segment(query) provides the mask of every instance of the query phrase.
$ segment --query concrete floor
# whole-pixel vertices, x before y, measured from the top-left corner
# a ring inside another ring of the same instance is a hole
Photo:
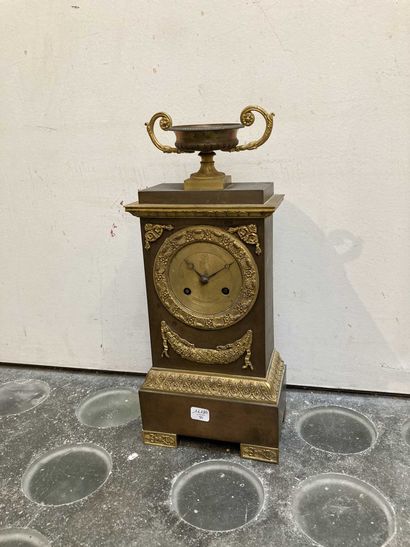
[[[300,547],[313,545],[374,547],[385,544],[392,546],[410,546],[410,444],[409,399],[392,397],[299,390],[288,390],[287,416],[281,443],[281,461],[278,466],[240,459],[237,445],[182,438],[177,449],[144,446],[140,437],[141,424],[134,392],[143,381],[142,376],[57,370],[16,366],[3,366],[0,370],[0,545],[80,547],[85,546],[159,546],[210,547],[275,545]],[[95,396],[96,391],[121,389],[116,400],[116,392]],[[23,541],[25,532],[27,528],[32,539]],[[21,382],[26,380],[41,380],[34,384]]]

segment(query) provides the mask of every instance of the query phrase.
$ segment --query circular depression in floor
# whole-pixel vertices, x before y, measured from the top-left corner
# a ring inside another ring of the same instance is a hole
[[[407,420],[404,424],[402,430],[402,434],[403,438],[406,443],[406,444],[410,446],[410,420]]]
[[[0,547],[51,547],[51,545],[44,536],[35,530],[27,528],[9,528],[5,529],[0,529]]]
[[[305,412],[298,421],[296,427],[298,432],[305,441],[314,447],[326,451],[341,454],[351,454],[361,452],[367,449],[373,445],[377,437],[377,433],[375,428],[368,418],[356,411],[347,408],[335,406],[323,406],[313,408]]]
[[[110,455],[102,448],[94,444],[87,443],[75,445],[68,445],[54,449],[37,458],[29,465],[22,478],[22,488],[25,495],[31,500],[40,504],[57,506],[72,503],[86,497],[97,490],[107,479],[111,471],[112,463]]]
[[[255,473],[238,464],[221,461],[209,461],[193,465],[184,471],[176,478],[171,493],[171,502],[172,506],[183,520],[198,528],[211,531],[224,531],[236,529],[246,524],[254,519],[262,509],[264,498],[264,491],[262,483]]]
[[[99,428],[105,428],[114,427],[126,424],[140,416],[140,410],[138,397],[138,393],[132,389],[124,388],[119,388],[115,389],[105,389],[88,395],[80,404],[76,412],[78,418],[81,423],[88,426]]]
[[[19,381],[11,381],[4,384],[0,385],[0,416],[16,415],[25,412],[34,408],[43,402],[48,398],[50,391],[48,384],[39,380],[21,380]]]
[[[354,477],[341,474],[326,473],[306,479],[298,489],[293,501],[293,512],[296,522],[305,535],[325,547],[345,547],[359,545],[366,545],[374,547],[382,547],[393,535],[395,531],[395,519],[393,510],[390,504],[379,491],[370,485]]]

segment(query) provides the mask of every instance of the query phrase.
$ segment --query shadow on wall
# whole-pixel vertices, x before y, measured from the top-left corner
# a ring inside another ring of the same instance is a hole
[[[397,357],[390,348],[379,329],[348,280],[344,263],[359,259],[364,244],[360,238],[345,230],[336,230],[326,236],[308,216],[289,202],[284,202],[275,217],[275,331],[276,337],[275,344],[288,365],[288,383],[339,387],[383,390],[393,388],[388,385],[391,372],[385,365],[394,367],[397,362]]]

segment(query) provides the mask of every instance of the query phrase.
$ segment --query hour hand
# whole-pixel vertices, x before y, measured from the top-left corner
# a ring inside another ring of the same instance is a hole
[[[201,284],[205,285],[206,284],[208,283],[209,277],[209,276],[202,274],[196,270],[195,265],[191,262],[189,260],[185,259],[185,261],[189,269],[193,270],[199,277]]]
[[[195,265],[191,262],[189,260],[185,259],[187,266],[190,270],[192,270],[201,278],[203,277],[201,273],[196,270]]]

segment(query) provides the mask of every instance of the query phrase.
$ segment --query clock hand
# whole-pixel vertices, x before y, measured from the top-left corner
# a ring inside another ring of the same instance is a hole
[[[204,275],[197,271],[193,263],[189,261],[186,259],[184,259],[189,269],[194,271],[199,277],[202,284],[207,284],[208,282],[209,276]]]
[[[202,274],[196,270],[194,264],[186,259],[185,260],[185,261],[189,269],[194,271],[199,277],[202,277]]]
[[[233,261],[230,263],[228,263],[224,264],[224,266],[215,272],[208,276],[208,280],[215,275],[224,270],[228,270],[229,268],[233,263]]]

